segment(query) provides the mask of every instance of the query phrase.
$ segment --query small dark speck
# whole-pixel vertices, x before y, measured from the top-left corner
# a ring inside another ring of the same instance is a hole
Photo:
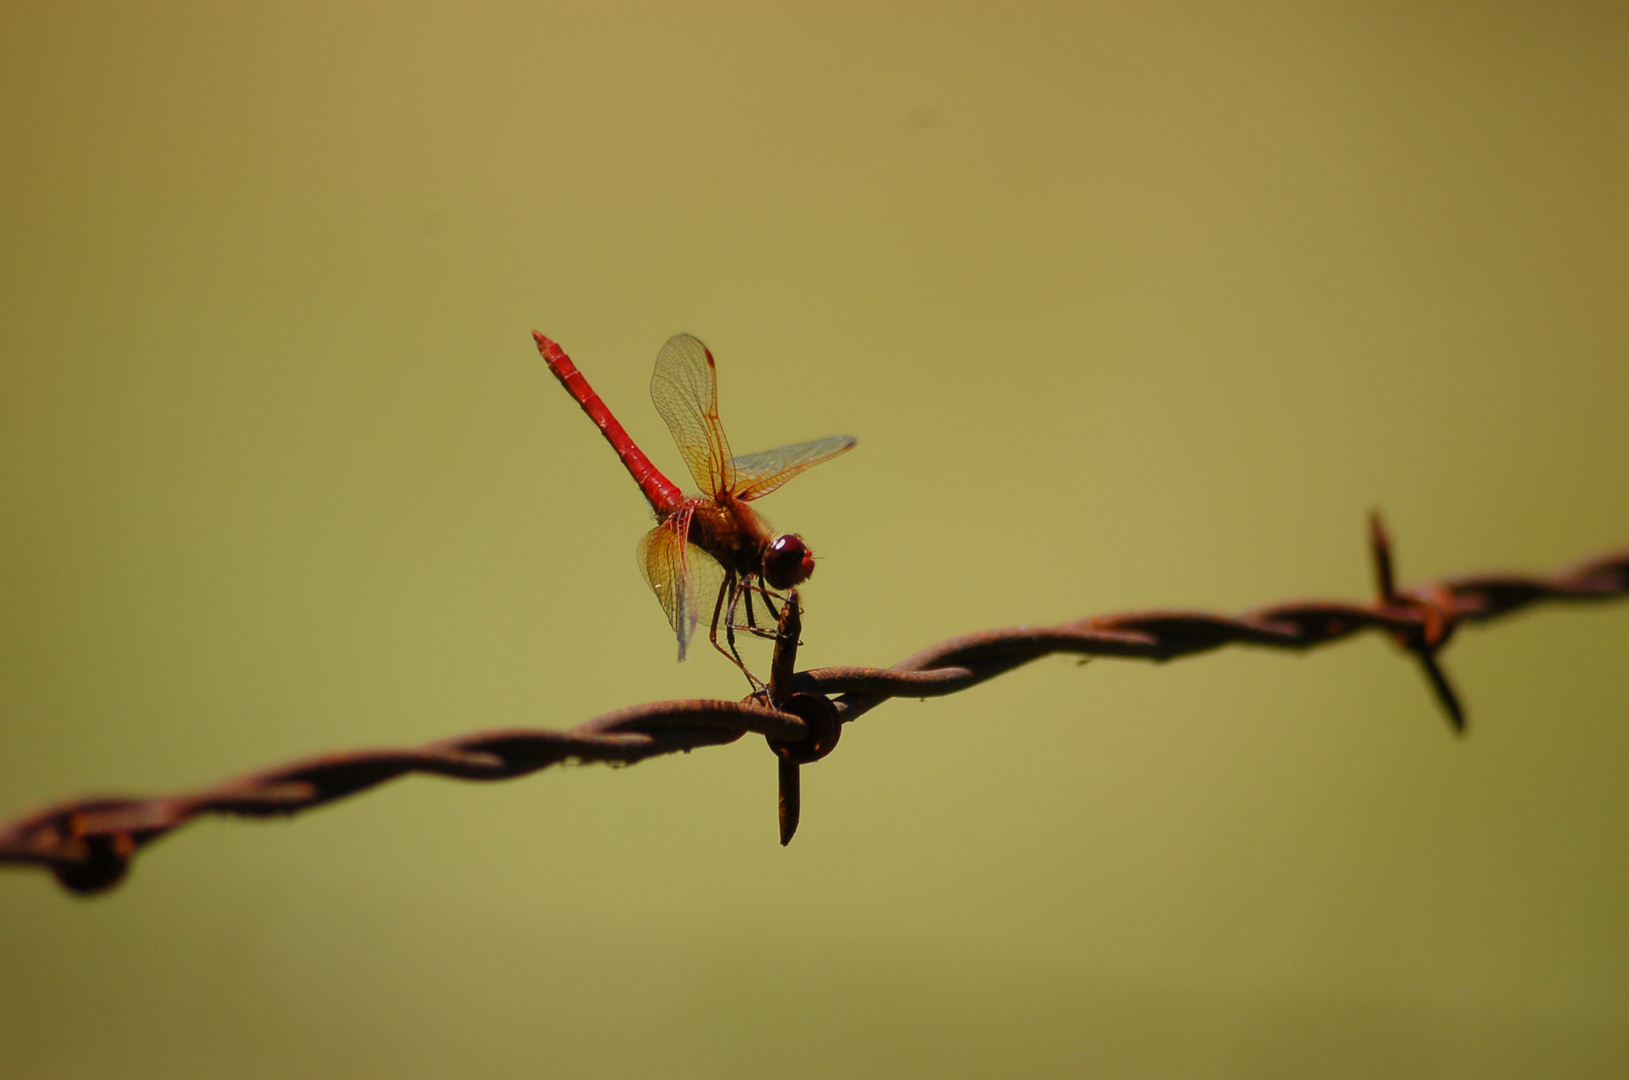
[[[424,212],[420,215],[419,224],[422,231],[427,234],[433,234],[442,230],[445,224],[445,217],[442,212],[432,209]]]
[[[931,107],[923,105],[914,108],[907,112],[904,118],[904,126],[907,131],[919,131],[938,124],[942,118],[941,112]]]

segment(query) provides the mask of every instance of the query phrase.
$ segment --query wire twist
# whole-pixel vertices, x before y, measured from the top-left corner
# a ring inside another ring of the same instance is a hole
[[[47,868],[71,892],[92,895],[122,881],[140,848],[206,813],[256,817],[290,815],[358,793],[410,772],[482,781],[513,779],[565,761],[629,764],[659,755],[733,742],[749,733],[764,735],[779,759],[781,843],[789,843],[799,819],[798,768],[832,752],[842,726],[893,697],[923,698],[957,693],[1035,660],[1056,653],[1165,661],[1237,644],[1302,651],[1375,629],[1388,635],[1419,664],[1456,734],[1466,731],[1465,712],[1436,658],[1460,624],[1490,621],[1540,601],[1604,600],[1629,595],[1629,550],[1608,554],[1549,577],[1501,574],[1454,577],[1405,590],[1394,587],[1390,540],[1376,514],[1369,523],[1378,594],[1373,604],[1321,601],[1280,603],[1234,616],[1184,611],[1151,611],[1091,617],[1050,627],[998,629],[953,638],[923,650],[890,668],[830,667],[794,672],[800,625],[796,596],[782,615],[769,685],[740,702],[692,699],[649,703],[608,713],[567,730],[517,729],[481,732],[412,748],[332,753],[246,775],[195,792],[149,798],[90,798],[54,805],[0,826],[0,863]]]

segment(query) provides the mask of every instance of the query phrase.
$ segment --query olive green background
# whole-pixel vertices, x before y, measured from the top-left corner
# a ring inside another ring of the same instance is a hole
[[[1366,597],[1363,515],[1378,504],[1394,526],[1404,580],[1483,569],[1549,569],[1629,542],[1629,28],[1625,7],[824,4],[52,5],[10,2],[0,24],[0,816],[73,794],[175,791],[328,748],[408,744],[486,727],[566,726],[627,703],[745,693],[737,672],[705,649],[684,666],[632,556],[649,514],[613,456],[535,356],[530,330],[556,337],[662,468],[681,466],[645,390],[658,347],[685,329],[719,358],[723,414],[738,453],[840,432],[861,442],[761,504],[822,557],[806,597],[805,664],[884,664],[963,631],[1152,606],[1231,611],[1298,596]],[[758,739],[620,770],[570,767],[491,787],[414,777],[288,822],[204,821],[152,847],[119,890],[80,901],[34,871],[0,873],[0,1076],[11,1077],[1625,1076],[1629,1061],[1629,605],[1542,609],[1462,634],[1445,657],[1471,708],[1471,736],[1453,740],[1414,668],[1376,637],[1301,656],[1239,650],[1166,665],[1046,660],[950,700],[892,702],[849,729],[834,756],[806,770],[804,827],[789,850],[776,845],[773,759]]]

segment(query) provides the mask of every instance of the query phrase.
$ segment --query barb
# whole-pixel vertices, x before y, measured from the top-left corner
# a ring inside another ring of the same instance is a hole
[[[363,791],[410,772],[471,780],[504,780],[567,761],[629,764],[654,756],[733,742],[749,732],[764,735],[779,759],[781,843],[789,843],[799,815],[798,768],[832,752],[842,727],[892,697],[929,698],[958,692],[1053,653],[1166,661],[1238,644],[1301,651],[1373,630],[1387,634],[1419,663],[1456,733],[1465,732],[1465,714],[1436,657],[1461,624],[1489,621],[1541,601],[1602,600],[1629,595],[1629,550],[1608,554],[1547,578],[1508,574],[1455,577],[1402,591],[1393,582],[1391,544],[1377,514],[1369,522],[1378,595],[1374,604],[1317,601],[1276,604],[1232,617],[1200,612],[1154,611],[1093,617],[1052,627],[993,630],[950,639],[888,668],[828,667],[793,673],[800,622],[795,593],[778,630],[770,685],[741,701],[679,700],[629,707],[563,731],[528,729],[483,732],[411,749],[336,753],[254,773],[193,793],[150,798],[87,799],[54,805],[0,827],[0,863],[47,867],[64,887],[82,895],[105,890],[120,882],[140,848],[205,813],[260,817],[292,814]]]

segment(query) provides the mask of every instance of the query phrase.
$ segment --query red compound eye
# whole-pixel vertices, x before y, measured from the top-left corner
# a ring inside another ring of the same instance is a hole
[[[799,536],[792,534],[784,534],[774,538],[765,550],[763,561],[764,578],[773,589],[788,589],[799,584],[811,577],[814,567],[814,561],[811,553]]]

